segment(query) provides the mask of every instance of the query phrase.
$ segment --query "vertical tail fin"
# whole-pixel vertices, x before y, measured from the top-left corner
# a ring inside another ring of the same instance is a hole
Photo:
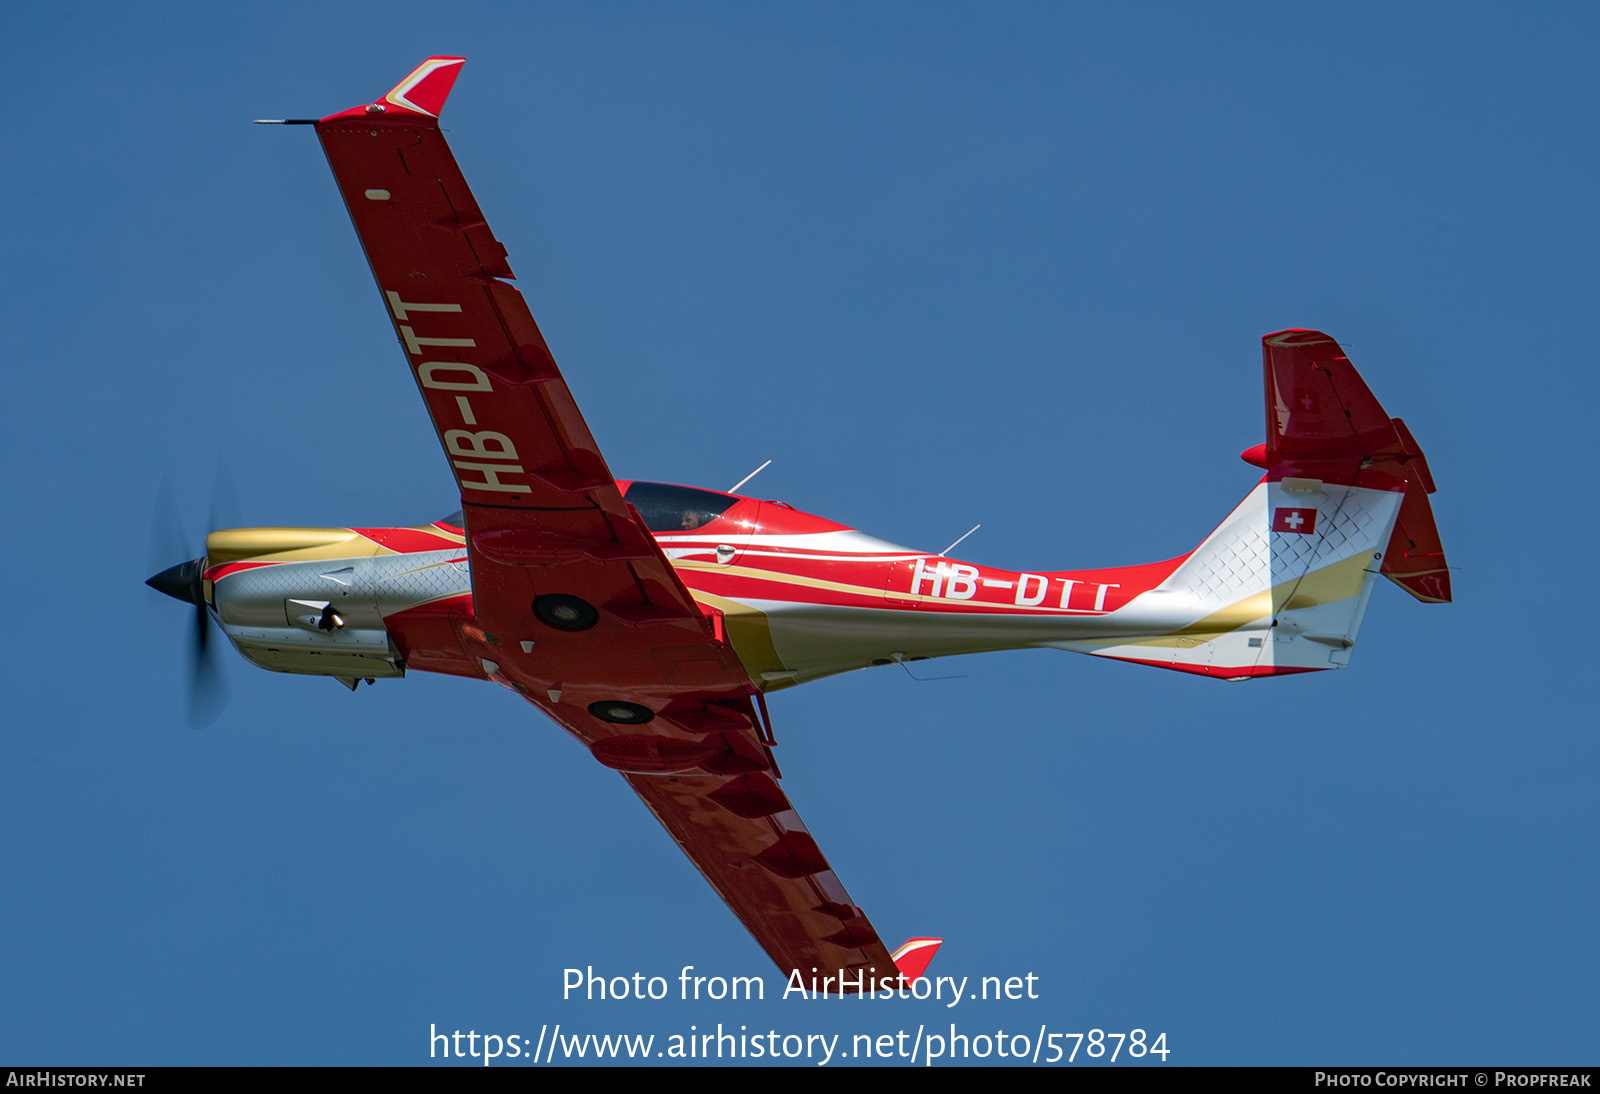
[[[1262,482],[1156,591],[1175,605],[1186,604],[1195,621],[1174,632],[1096,653],[1231,679],[1347,666],[1401,502],[1398,493],[1300,478]]]
[[[1267,473],[1237,508],[1149,597],[1148,609],[1162,619],[1192,619],[1174,630],[1088,650],[1100,655],[1232,679],[1347,666],[1377,576],[1384,573],[1421,600],[1448,601],[1448,572],[1427,497],[1434,487],[1424,456],[1403,423],[1388,416],[1333,339],[1316,331],[1288,330],[1263,337],[1268,441],[1243,455]]]

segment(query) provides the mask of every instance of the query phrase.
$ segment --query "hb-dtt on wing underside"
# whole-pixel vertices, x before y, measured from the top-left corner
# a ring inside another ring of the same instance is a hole
[[[504,248],[490,231],[435,121],[462,60],[433,57],[381,100],[320,120],[317,131],[371,266],[386,309],[460,488],[472,585],[471,609],[453,607],[458,640],[487,676],[519,692],[590,748],[599,761],[620,771],[779,967],[870,988],[897,974],[893,958],[838,881],[780,787],[769,734],[752,700],[759,694],[713,619],[704,614],[623,497],[512,277]]]

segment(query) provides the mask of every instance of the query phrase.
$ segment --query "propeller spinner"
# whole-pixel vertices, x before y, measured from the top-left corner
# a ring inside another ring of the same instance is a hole
[[[195,609],[192,637],[189,646],[188,694],[188,722],[195,728],[202,728],[214,722],[226,703],[227,689],[221,666],[209,649],[210,618],[202,584],[207,559],[203,556],[165,568],[145,581],[149,587],[175,599],[193,605]],[[169,552],[184,539],[170,490],[164,480],[159,492],[152,524],[151,552],[153,559],[160,552]]]

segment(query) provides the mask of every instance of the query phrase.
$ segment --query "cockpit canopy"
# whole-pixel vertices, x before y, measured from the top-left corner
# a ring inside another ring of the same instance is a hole
[[[669,533],[695,530],[709,524],[741,499],[733,495],[707,490],[653,482],[633,482],[626,485],[625,498],[639,513],[647,528],[652,532]],[[459,510],[435,522],[465,531],[464,510]]]
[[[637,510],[650,532],[667,533],[695,530],[713,521],[741,499],[735,496],[718,492],[661,483],[632,482],[625,493],[626,500]]]

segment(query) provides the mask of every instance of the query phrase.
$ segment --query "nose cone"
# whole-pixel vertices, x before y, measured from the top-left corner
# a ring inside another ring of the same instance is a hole
[[[178,600],[204,607],[202,578],[205,568],[205,558],[200,558],[177,564],[147,579],[146,584],[160,592]]]

